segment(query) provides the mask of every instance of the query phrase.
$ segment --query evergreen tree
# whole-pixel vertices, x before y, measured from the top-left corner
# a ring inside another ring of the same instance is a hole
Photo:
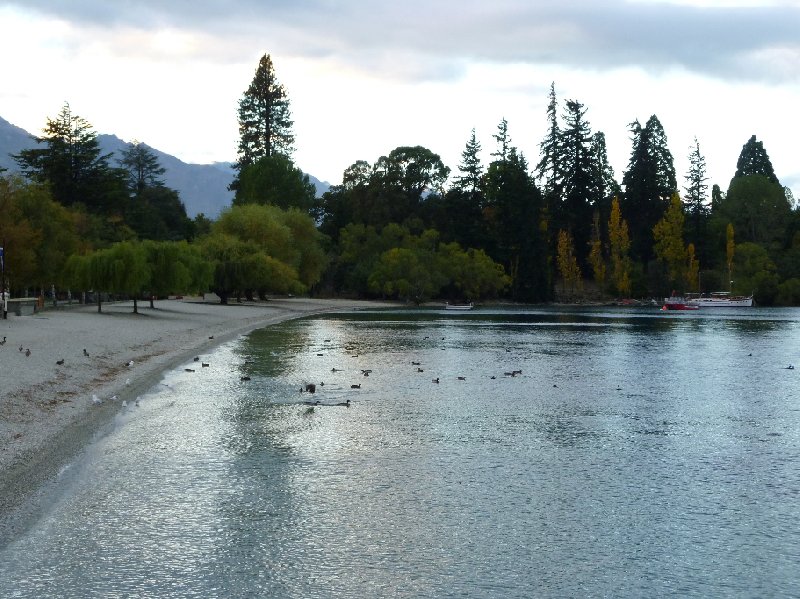
[[[72,113],[69,104],[65,103],[56,119],[48,118],[43,137],[34,137],[37,143],[47,147],[24,150],[14,157],[24,175],[34,182],[49,183],[55,200],[67,207],[80,203],[93,212],[111,212],[121,207],[124,197],[121,173],[109,166],[109,154],[102,154],[94,131],[88,121]]]
[[[288,95],[283,85],[278,82],[271,57],[265,54],[260,60],[253,80],[239,102],[238,114],[240,138],[237,161],[233,167],[240,173],[246,167],[256,162],[259,158],[272,156],[277,153],[290,156],[293,150],[294,136],[292,132],[293,122],[291,118]],[[238,189],[238,176],[232,184],[232,189]]]
[[[652,115],[643,128],[638,121],[631,122],[632,150],[628,168],[623,177],[624,193],[622,207],[629,221],[631,231],[631,251],[634,258],[646,263],[653,257],[653,247],[652,230],[667,208],[673,193],[677,191],[676,177],[672,156],[667,146],[666,136],[657,117]]]
[[[476,139],[475,129],[472,129],[471,136],[462,154],[462,162],[458,165],[458,169],[462,174],[455,178],[455,186],[460,190],[468,192],[472,194],[476,194],[482,185],[483,171],[479,155],[481,149],[481,145]]]
[[[597,197],[598,183],[595,178],[596,169],[591,150],[592,135],[589,124],[585,117],[586,110],[582,104],[574,100],[567,100],[564,118],[565,124],[562,134],[561,148],[563,163],[563,187],[564,199],[557,217],[559,226],[571,232],[577,252],[582,256],[586,255],[589,241],[592,218],[592,203]]]
[[[763,146],[762,142],[756,140],[756,136],[753,134],[743,147],[737,162],[737,169],[734,178],[752,175],[761,175],[767,178],[773,183],[780,184],[767,153]]]
[[[558,107],[554,85],[551,83],[547,113],[548,130],[540,145],[540,160],[536,167],[536,175],[544,195],[555,203],[561,194],[563,174],[561,144],[562,136],[558,121],[557,109]]]
[[[689,156],[690,164],[686,179],[684,202],[687,214],[686,224],[687,228],[687,234],[689,241],[694,243],[701,261],[706,261],[707,255],[705,250],[708,233],[708,219],[710,215],[710,210],[707,200],[707,194],[708,190],[705,159],[700,151],[699,143],[695,137]]]
[[[621,191],[619,184],[616,180],[613,168],[608,160],[605,135],[603,132],[597,132],[592,136],[590,152],[593,160],[593,178],[595,186],[593,204],[600,209],[600,217],[605,222],[610,214],[611,199],[620,195]]]
[[[507,120],[503,117],[497,128],[497,133],[492,136],[497,141],[498,149],[493,153],[491,155],[498,158],[503,162],[507,160],[511,146],[511,139],[508,133],[508,125]]]
[[[147,187],[164,187],[164,182],[162,178],[166,171],[160,164],[158,158],[151,149],[144,144],[136,141],[129,144],[128,148],[122,151],[122,155],[118,162],[120,166],[128,173],[128,187],[132,194],[139,194]]]

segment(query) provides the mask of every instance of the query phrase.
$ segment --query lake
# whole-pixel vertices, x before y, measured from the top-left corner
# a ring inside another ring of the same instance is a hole
[[[0,550],[0,597],[643,597],[800,596],[800,310],[759,308],[670,313],[638,308],[482,308],[460,313],[432,309],[354,312],[292,321],[253,332],[201,356],[208,368],[191,362],[169,373],[147,394],[121,411],[111,432],[94,441],[51,487],[44,516],[19,539]],[[313,382],[316,393],[300,391]]]

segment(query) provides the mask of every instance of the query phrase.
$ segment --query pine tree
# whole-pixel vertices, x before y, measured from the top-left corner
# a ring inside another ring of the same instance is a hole
[[[508,133],[508,125],[507,120],[503,117],[497,128],[497,133],[492,136],[497,141],[498,145],[497,151],[491,154],[491,155],[500,159],[500,161],[504,162],[508,159],[509,151],[511,147],[511,139]]]
[[[61,204],[67,206],[82,203],[94,212],[111,210],[123,198],[120,173],[108,165],[111,154],[102,154],[97,139],[97,135],[88,121],[72,113],[69,103],[65,103],[56,119],[48,118],[43,137],[35,137],[37,144],[43,144],[47,147],[24,150],[14,157],[26,177],[38,183],[49,183],[54,197]]]
[[[565,123],[561,143],[563,163],[563,203],[557,219],[561,227],[571,231],[575,245],[580,253],[584,253],[589,241],[592,216],[592,202],[597,196],[597,183],[595,179],[595,167],[591,149],[592,136],[589,124],[585,118],[586,110],[582,104],[574,100],[567,100],[564,118]]]
[[[762,175],[766,177],[774,183],[779,184],[779,180],[775,174],[772,164],[762,142],[756,140],[756,136],[754,134],[746,143],[743,147],[737,162],[737,169],[734,178],[752,175]]]
[[[601,209],[601,218],[606,219],[610,213],[610,206],[612,198],[620,196],[621,190],[619,184],[616,180],[613,168],[608,160],[605,136],[604,132],[597,132],[592,136],[590,153],[592,157],[594,187],[595,185],[593,204]]]
[[[292,132],[293,123],[290,112],[288,95],[283,85],[278,82],[271,57],[266,53],[260,60],[253,80],[239,102],[238,114],[240,138],[237,161],[233,167],[240,173],[242,169],[255,163],[259,158],[268,157],[278,153],[290,156],[293,151],[294,136]],[[238,175],[231,188],[237,189]]]
[[[162,177],[167,170],[161,166],[157,157],[145,144],[136,141],[128,145],[127,149],[122,151],[122,156],[118,161],[120,166],[128,173],[128,188],[134,194],[140,194],[146,187],[162,187],[164,183]]]
[[[457,166],[462,175],[455,177],[455,185],[459,190],[474,194],[478,191],[482,184],[483,170],[479,156],[482,147],[476,138],[475,128],[471,131],[471,136],[462,154],[462,162]]]
[[[689,156],[690,167],[686,177],[684,202],[687,214],[687,233],[689,241],[694,243],[703,262],[707,259],[706,249],[707,227],[710,210],[707,199],[708,190],[705,159],[700,151],[699,143],[695,137]]]
[[[560,198],[563,177],[561,145],[562,134],[558,122],[557,111],[558,107],[554,85],[551,83],[547,113],[548,129],[545,137],[540,144],[540,160],[536,167],[536,175],[545,196],[551,198]]]
[[[669,204],[672,194],[677,191],[676,177],[672,156],[667,146],[666,136],[657,117],[652,115],[643,128],[637,120],[630,124],[632,136],[632,150],[628,168],[623,177],[624,193],[622,206],[630,222],[632,241],[632,253],[634,258],[646,263],[653,257],[653,247],[652,231],[654,226],[663,215]]]

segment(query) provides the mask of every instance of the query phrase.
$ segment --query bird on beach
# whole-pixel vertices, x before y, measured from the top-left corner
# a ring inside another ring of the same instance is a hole
[[[248,376],[244,376],[239,379],[242,381],[250,381],[251,379],[252,378]]]
[[[5,345],[6,341],[6,336],[3,336],[3,338],[1,342],[0,340],[0,345]]]
[[[134,361],[132,360],[131,360],[126,363],[127,368],[128,367],[132,367],[134,365]]]
[[[185,368],[185,371],[188,372],[195,372],[195,370],[190,368]]]
[[[56,362],[56,364],[60,366],[60,365],[64,365],[65,361],[63,358]]]
[[[30,349],[26,349],[25,352],[26,357],[28,357],[32,354],[31,353]]]
[[[434,383],[438,383],[437,384],[440,382],[438,377],[434,379],[432,379],[433,384]]]
[[[351,387],[351,389],[360,389],[361,387],[361,385],[359,384],[352,384]]]
[[[206,368],[204,367],[208,367],[210,366],[209,363],[201,363],[201,367]]]
[[[214,338],[213,334],[212,336],[209,336],[209,340],[213,340]]]
[[[83,350],[83,354],[85,357],[89,357],[89,354],[85,348]]]
[[[344,402],[340,402],[335,404],[337,406],[351,407],[350,406],[350,399],[348,399]]]
[[[194,362],[198,362],[200,360],[199,356],[197,356],[193,358],[193,360]]]
[[[93,394],[92,397],[92,403],[96,405],[98,405],[102,403],[102,400],[95,394]]]
[[[24,350],[23,346],[20,346],[19,348],[19,352],[23,352]]]

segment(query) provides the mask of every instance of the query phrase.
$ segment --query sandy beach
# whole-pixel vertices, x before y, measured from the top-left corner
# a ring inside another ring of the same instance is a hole
[[[23,525],[25,511],[44,482],[54,477],[118,412],[124,401],[130,402],[153,386],[163,372],[236,336],[268,325],[312,314],[389,306],[372,302],[299,298],[285,298],[253,303],[223,305],[202,302],[200,298],[157,301],[153,310],[147,302],[139,302],[139,314],[133,314],[131,302],[104,304],[102,313],[97,313],[96,306],[74,306],[44,310],[31,317],[9,314],[7,321],[0,319],[0,341],[7,340],[0,348],[0,540],[13,537],[14,529]]]

